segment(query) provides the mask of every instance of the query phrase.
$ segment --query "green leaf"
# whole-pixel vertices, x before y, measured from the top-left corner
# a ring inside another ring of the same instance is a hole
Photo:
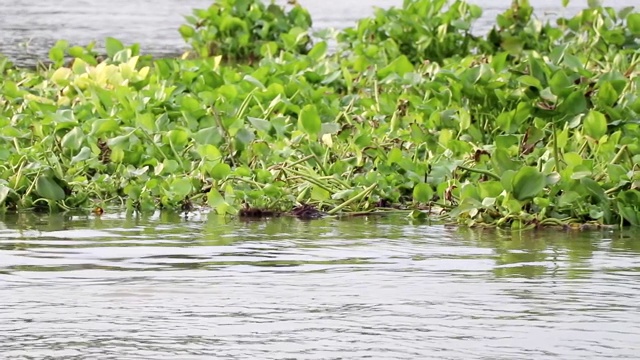
[[[606,134],[607,128],[607,122],[604,114],[594,110],[591,110],[583,120],[583,127],[585,134],[597,140]]]
[[[378,74],[382,78],[384,78],[391,74],[391,73],[396,74],[401,77],[405,74],[409,72],[414,72],[414,66],[408,59],[405,55],[401,55],[390,63],[385,67],[379,70]]]
[[[455,28],[462,30],[469,30],[470,26],[470,22],[459,19],[456,19],[451,22],[451,25]]]
[[[502,41],[501,46],[503,49],[511,54],[518,54],[523,51],[524,44],[523,40],[518,37],[512,36],[514,37],[507,37]]]
[[[107,37],[105,40],[105,45],[108,57],[112,58],[120,51],[124,49],[124,45],[118,40],[112,37]]]
[[[92,155],[92,151],[89,147],[85,146],[80,151],[80,152],[71,159],[71,164],[72,164],[89,159]]]
[[[587,177],[580,178],[580,183],[583,187],[585,189],[593,196],[597,199],[599,203],[604,203],[608,202],[608,198],[603,188],[599,183],[592,179]]]
[[[316,185],[313,185],[311,192],[311,199],[318,201],[325,201],[329,199],[331,195],[330,192],[323,188]]]
[[[183,39],[187,39],[193,37],[195,33],[195,31],[192,27],[185,24],[184,24],[179,27],[179,32],[183,38]]]
[[[562,193],[562,194],[558,199],[557,205],[562,208],[563,207],[570,207],[574,204],[581,199],[581,195],[578,193],[574,191],[567,191]]]
[[[390,165],[395,163],[399,163],[404,157],[402,151],[398,148],[393,148],[389,153],[387,156],[387,165]]]
[[[215,127],[210,127],[199,130],[194,136],[194,139],[197,144],[205,145],[206,144],[214,144],[218,145],[224,140],[218,128],[214,126]]]
[[[262,82],[261,82],[257,79],[249,75],[245,75],[243,79],[244,80],[250,83],[261,90],[265,90],[266,88]]]
[[[523,75],[517,79],[519,82],[527,86],[531,86],[535,87],[540,90],[543,88],[541,82],[536,78],[530,75]]]
[[[117,120],[109,119],[99,119],[92,122],[90,135],[97,137],[99,137],[106,133],[114,132],[120,130],[120,125]]]
[[[182,199],[186,197],[193,191],[193,187],[192,183],[190,179],[186,177],[182,177],[173,180],[170,186],[170,190],[175,194],[178,199]]]
[[[340,125],[334,122],[331,122],[327,123],[322,123],[321,126],[321,130],[319,134],[320,135],[331,134],[335,134],[340,131],[341,127]]]
[[[253,131],[250,131],[246,129],[242,128],[243,129],[239,129],[235,136],[236,140],[245,146],[249,144],[255,139],[255,135]]]
[[[210,174],[211,177],[217,180],[221,180],[225,178],[231,173],[231,169],[229,165],[225,163],[221,163],[217,164],[211,169]]]
[[[202,105],[198,99],[192,96],[188,95],[189,96],[184,96],[180,98],[180,106],[181,110],[192,113],[197,111],[201,109]]]
[[[49,54],[49,59],[52,61],[58,66],[64,62],[64,50],[61,49],[56,47],[54,47],[50,49]]]
[[[168,132],[167,136],[172,145],[179,148],[181,148],[187,145],[189,139],[189,135],[188,132],[182,129],[175,129]]]
[[[597,8],[602,6],[602,0],[588,0],[587,3],[589,8]]]
[[[61,186],[47,175],[41,175],[37,177],[35,189],[39,196],[46,199],[56,201],[60,201],[65,199],[65,193]]]
[[[619,203],[618,204],[618,210],[620,214],[620,216],[628,222],[633,226],[640,226],[640,212],[638,211],[634,208],[630,206],[624,206],[623,204]]]
[[[321,41],[314,45],[312,49],[309,52],[307,56],[311,59],[316,60],[316,61],[320,59],[326,54],[328,47],[327,43],[325,41]]]
[[[616,90],[611,83],[607,81],[608,82],[603,82],[601,86],[599,87],[597,97],[599,101],[602,105],[608,106],[612,106],[617,100],[619,96],[618,92]]]
[[[571,93],[560,105],[558,108],[561,114],[570,116],[580,114],[587,110],[587,102],[585,96],[580,92],[575,91]]]
[[[546,177],[534,167],[526,166],[517,171],[512,180],[512,192],[515,198],[520,201],[531,199],[540,193],[544,188],[546,184]]]
[[[107,143],[108,147],[113,148],[111,147],[119,146],[119,145],[127,143],[131,137],[131,134],[127,134],[123,135],[117,136],[108,140]]]
[[[511,159],[513,158],[507,150],[508,149],[497,148],[494,152],[491,157],[492,165],[493,163],[494,168],[498,175],[502,175],[505,171],[514,170],[519,169],[521,164],[518,162]]]
[[[584,66],[582,62],[577,56],[568,53],[564,53],[564,62],[566,66],[570,69],[575,71],[579,71],[584,69]]]
[[[496,198],[502,193],[504,189],[500,181],[485,181],[479,183],[478,186],[479,194],[480,198]]]
[[[266,120],[258,118],[252,117],[248,117],[249,122],[252,124],[255,129],[268,133],[271,129],[272,126],[270,122]]]
[[[78,58],[82,58],[85,53],[86,53],[86,49],[84,47],[80,46],[71,46],[67,51],[70,56]]]
[[[472,18],[475,19],[480,18],[482,15],[483,11],[481,6],[470,4],[469,7],[469,13],[470,13]]]
[[[221,215],[225,215],[231,212],[230,206],[225,200],[221,194],[215,189],[211,189],[207,196],[207,203],[217,214]]]
[[[554,73],[549,81],[549,85],[552,93],[557,96],[563,97],[567,96],[573,92],[572,84],[573,84],[569,78],[562,69],[561,69]]]
[[[636,36],[640,36],[640,13],[633,13],[627,16],[627,24],[628,28],[632,34]]]
[[[11,190],[12,189],[7,186],[2,184],[0,184],[0,206],[4,205],[5,202]]]
[[[299,120],[302,127],[305,132],[311,136],[316,136],[320,132],[321,128],[321,121],[319,116],[317,110],[316,106],[310,104],[304,106],[299,115]]]
[[[219,160],[223,157],[220,151],[216,146],[209,144],[204,144],[206,145],[202,145],[198,146],[198,154],[203,158],[209,160]]]
[[[339,200],[346,199],[352,196],[352,194],[356,191],[353,189],[347,189],[336,192],[330,197],[335,200]]]
[[[79,149],[84,141],[84,135],[81,128],[79,126],[75,127],[64,136],[61,141],[61,145],[63,148],[75,150]]]
[[[562,5],[565,9],[569,4],[570,0],[562,0]]]
[[[413,193],[413,197],[416,202],[423,203],[427,203],[431,201],[433,197],[433,190],[429,184],[425,183],[418,183],[414,188]]]
[[[629,15],[634,13],[635,8],[632,6],[628,6],[621,8],[618,12],[618,18],[621,19],[626,19]]]

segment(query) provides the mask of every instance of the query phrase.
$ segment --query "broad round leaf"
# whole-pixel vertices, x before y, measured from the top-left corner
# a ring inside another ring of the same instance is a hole
[[[515,198],[521,201],[531,199],[540,193],[544,188],[546,184],[546,177],[534,167],[526,166],[520,169],[514,176],[512,180],[512,192]]]
[[[192,27],[185,24],[184,24],[179,27],[179,31],[181,35],[184,39],[191,38],[195,34],[195,30]]]
[[[301,111],[299,115],[299,119],[303,129],[307,134],[314,136],[320,132],[321,128],[321,121],[317,109],[315,105],[305,105]]]
[[[186,146],[187,143],[189,139],[189,135],[188,132],[182,129],[175,129],[168,132],[167,135],[170,141],[173,145],[173,146],[181,148],[182,147]]]
[[[415,186],[413,192],[413,197],[415,201],[422,203],[425,203],[430,202],[433,196],[433,190],[429,184],[425,183],[420,183]]]
[[[35,189],[38,194],[42,197],[49,200],[59,201],[65,199],[65,194],[63,189],[54,180],[49,177],[45,175],[40,175],[37,179]]]
[[[112,37],[107,37],[105,40],[105,46],[107,53],[108,57],[112,58],[116,55],[115,54],[124,49],[124,45],[118,40]]]
[[[599,139],[606,134],[607,128],[607,122],[604,114],[594,110],[591,110],[583,120],[583,126],[585,134],[595,139]]]
[[[218,164],[217,164],[211,169],[210,174],[213,178],[217,180],[221,180],[225,178],[230,174],[231,170],[230,166],[228,164],[224,163],[220,163]]]
[[[185,178],[178,178],[173,181],[170,186],[170,190],[180,199],[184,198],[190,194],[193,190],[193,186],[189,178],[183,177]]]
[[[72,164],[89,159],[92,155],[92,150],[88,147],[86,146],[81,149],[79,153],[72,158],[71,163]]]
[[[640,36],[640,13],[633,13],[629,15],[628,14],[627,21],[628,29],[630,30],[632,34],[636,36]]]
[[[582,113],[586,110],[587,106],[587,102],[585,97],[583,93],[577,92],[573,92],[559,105],[559,111],[565,115],[576,115]]]
[[[62,147],[67,149],[78,150],[81,146],[84,141],[85,137],[80,127],[78,126],[69,131],[62,139],[61,142]]]

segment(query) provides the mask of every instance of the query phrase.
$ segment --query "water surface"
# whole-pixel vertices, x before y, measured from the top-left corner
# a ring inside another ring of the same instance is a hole
[[[122,215],[90,216],[42,216],[25,214],[0,216],[0,339],[1,359],[496,359],[637,359],[640,352],[640,281],[640,243],[637,232],[578,232],[548,231],[517,233],[458,229],[435,225],[411,223],[403,217],[301,221],[287,218],[247,221],[202,214],[185,219],[177,214],[141,218]]]

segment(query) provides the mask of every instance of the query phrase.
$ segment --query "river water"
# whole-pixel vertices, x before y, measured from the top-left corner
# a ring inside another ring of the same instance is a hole
[[[546,231],[517,233],[459,229],[411,222],[403,217],[374,217],[345,220],[326,219],[305,221],[287,218],[246,221],[203,214],[186,219],[178,215],[165,214],[142,218],[122,215],[84,216],[48,216],[25,214],[0,216],[0,359],[445,359],[637,359],[640,355],[640,243],[637,231],[614,232]]]
[[[184,22],[184,15],[190,14],[192,8],[207,8],[213,0],[112,0],[108,1],[84,0],[37,1],[31,0],[15,0],[11,1],[0,1],[0,52],[20,64],[32,64],[47,58],[48,50],[58,39],[64,39],[75,45],[85,45],[94,40],[100,44],[107,35],[117,38],[128,44],[140,43],[143,52],[161,56],[172,56],[186,49],[185,44],[176,29]],[[402,0],[298,0],[311,11],[315,28],[341,28],[354,25],[357,20],[371,14],[373,7],[402,6]],[[571,1],[567,9],[562,9],[560,0],[537,0],[532,1],[541,19],[562,15],[569,16],[586,6],[587,0]],[[475,32],[483,33],[493,25],[496,15],[509,7],[511,0],[468,0],[484,7],[484,16],[477,24]],[[619,7],[638,5],[638,0],[604,0],[605,5]],[[284,4],[284,0],[277,1]]]

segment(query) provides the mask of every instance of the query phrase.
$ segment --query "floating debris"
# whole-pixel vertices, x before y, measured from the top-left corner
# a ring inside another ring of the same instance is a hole
[[[307,220],[312,219],[317,219],[322,217],[326,214],[317,209],[315,206],[306,204],[295,207],[291,212],[292,215],[298,218]]]

